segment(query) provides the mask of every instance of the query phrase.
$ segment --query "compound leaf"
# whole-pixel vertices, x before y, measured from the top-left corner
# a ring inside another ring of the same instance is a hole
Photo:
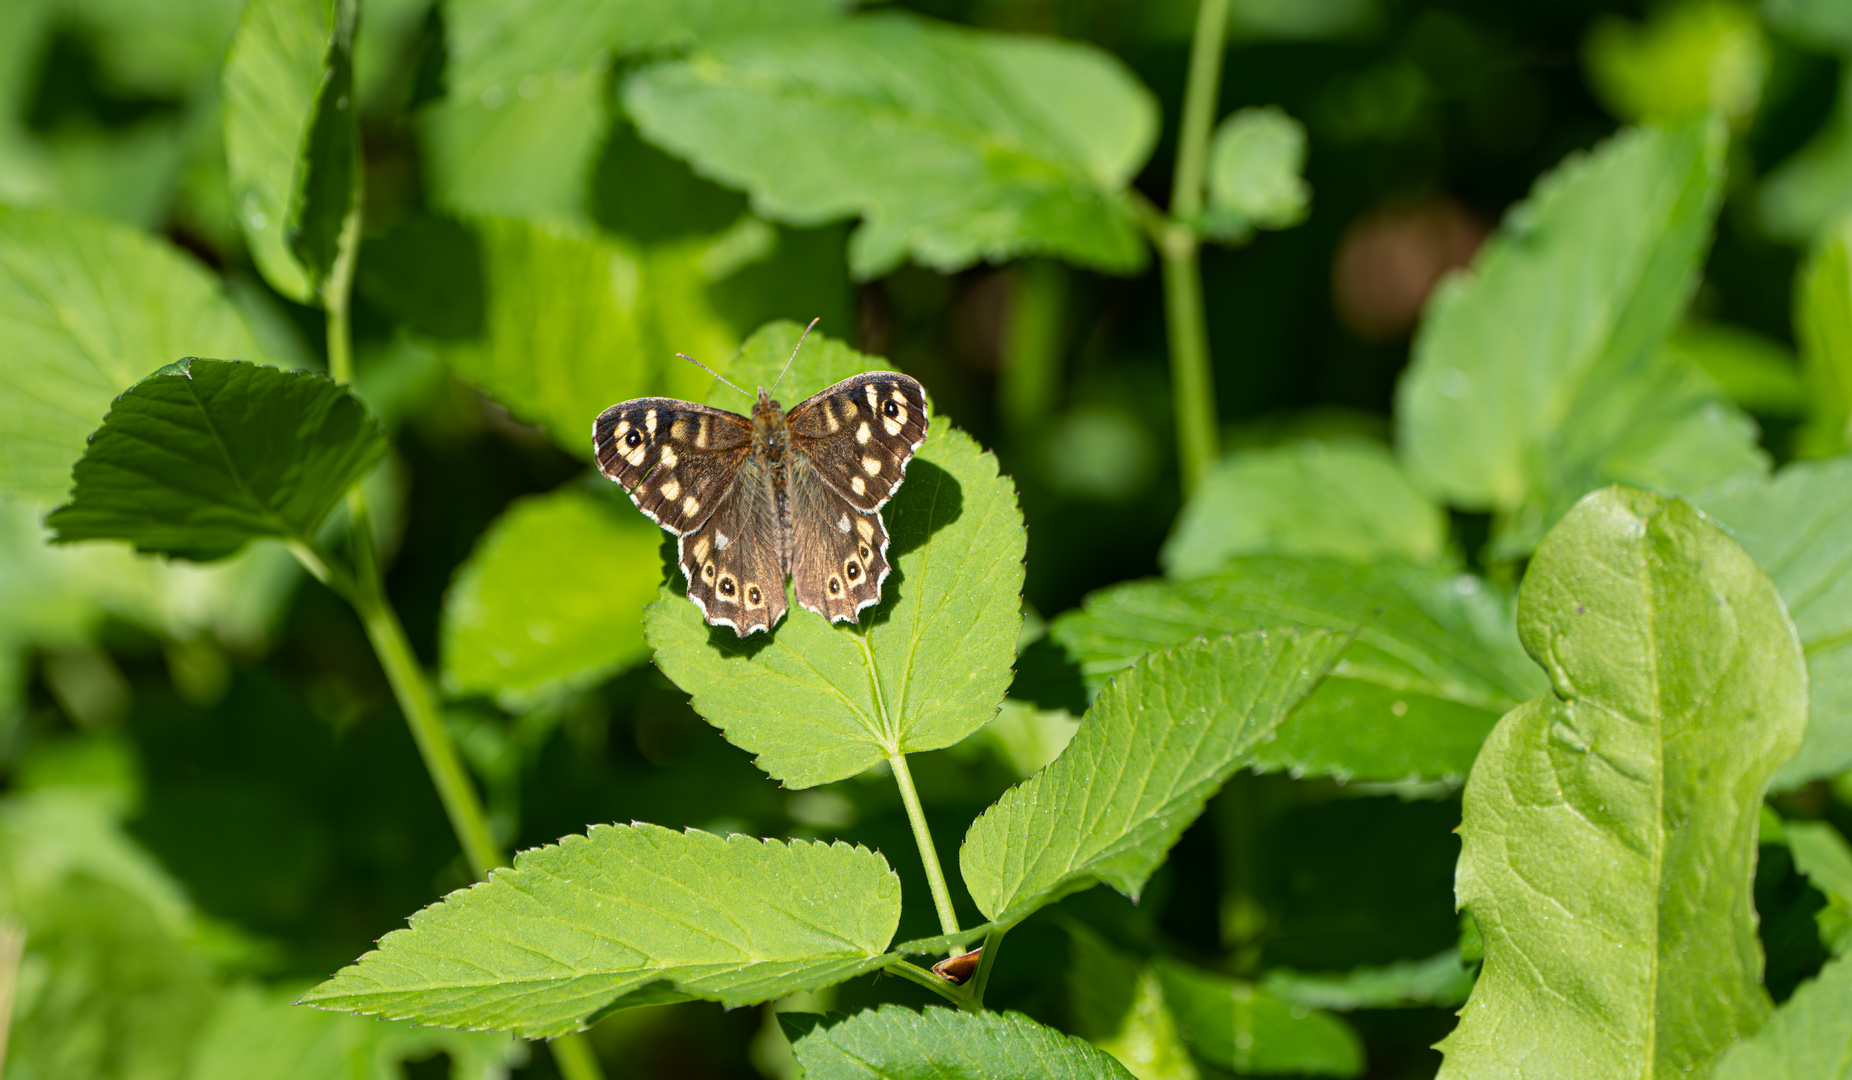
[[[992,1077],[1031,1076],[1060,1080],[1130,1080],[1131,1075],[1109,1055],[1085,1042],[1012,1012],[963,1012],[930,1007],[919,1013],[898,1005],[886,1005],[842,1019],[799,1013],[780,1014],[797,1060],[808,1080],[866,1080],[870,1075],[905,1080],[987,1080]]]
[[[1456,1029],[1444,1042],[1443,1077],[1491,1075],[1607,1077],[1702,1074],[1726,1047],[1760,1027],[1769,1013],[1751,893],[1760,809],[1769,778],[1799,744],[1805,724],[1806,678],[1800,646],[1773,585],[1742,549],[1685,503],[1614,487],[1585,498],[1543,542],[1531,563],[1520,594],[1519,627],[1526,647],[1551,676],[1553,689],[1502,718],[1475,764],[1465,790],[1457,895],[1484,939],[1485,965]]]
[[[694,995],[737,1007],[839,982],[892,962],[883,952],[899,922],[900,882],[879,854],[844,844],[765,840],[635,824],[604,826],[516,856],[515,865],[412,916],[409,927],[381,938],[380,947],[302,997],[315,1006],[443,1026],[504,1030],[535,1039],[577,1030],[610,1009]]]
[[[1051,765],[1009,791],[970,826],[959,857],[963,878],[979,909],[995,923],[1011,926],[1046,904],[1100,881],[1135,899],[1182,832],[1251,752],[1312,689],[1350,642],[1349,635],[1327,630],[1282,629],[1219,637],[1153,653],[1108,684],[1085,716],[1072,742]]]

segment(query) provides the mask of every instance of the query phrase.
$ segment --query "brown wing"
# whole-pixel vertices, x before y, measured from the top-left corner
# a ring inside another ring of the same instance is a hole
[[[923,387],[915,380],[899,373],[869,372],[847,379],[798,404],[787,414],[793,447],[813,463],[820,477],[859,511],[871,512],[883,505],[902,481],[907,464],[926,437],[928,426]]]
[[[785,573],[769,467],[757,457],[744,460],[736,479],[705,521],[680,539],[680,564],[688,584],[688,594],[710,624],[732,627],[740,637],[773,627],[786,613]]]
[[[861,512],[836,490],[825,483],[805,458],[797,457],[792,461],[790,481],[793,533],[792,576],[797,604],[834,622],[855,622],[864,609],[877,603],[890,567],[885,555],[889,540],[879,511]]]
[[[594,443],[599,469],[625,489],[639,509],[671,533],[681,537],[693,531],[715,511],[750,450],[752,427],[746,417],[685,401],[663,398],[644,398],[622,402],[603,411],[594,423]]]

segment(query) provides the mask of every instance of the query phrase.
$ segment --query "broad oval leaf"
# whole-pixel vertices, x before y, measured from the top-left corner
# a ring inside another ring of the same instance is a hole
[[[849,245],[852,271],[863,280],[886,273],[907,258],[944,271],[1031,254],[1047,254],[1118,273],[1141,268],[1146,252],[1125,189],[1151,150],[1158,120],[1152,97],[1113,57],[1089,47],[1043,39],[980,33],[902,16],[884,15],[717,44],[690,59],[659,64],[628,79],[624,104],[647,139],[691,161],[701,173],[750,192],[758,213],[802,226],[858,215],[864,219]]]
[[[138,550],[206,561],[230,555],[254,538],[308,542],[334,506],[386,453],[385,435],[356,397],[324,376],[240,362],[192,358],[164,367],[119,397],[74,469],[71,501],[47,517],[58,543],[100,539],[130,541]]]
[[[900,881],[878,853],[841,843],[764,840],[635,824],[602,826],[517,855],[513,869],[496,869],[487,881],[458,892],[411,917],[410,927],[382,937],[379,947],[302,997],[305,1004],[442,1026],[505,1030],[534,1039],[575,1031],[611,1009],[672,999],[665,991],[739,1006],[830,985],[893,962],[883,951],[898,927]]]
[[[962,1012],[930,1007],[918,1013],[899,1005],[886,1005],[841,1019],[802,1013],[779,1014],[797,1060],[808,1080],[865,1080],[872,1075],[900,1080],[988,1080],[995,1077],[1045,1077],[1049,1080],[1130,1080],[1131,1074],[1105,1052],[1014,1012]]]
[[[890,536],[893,568],[880,603],[856,625],[833,624],[793,604],[785,620],[765,639],[738,639],[731,630],[706,626],[677,575],[646,614],[646,632],[661,670],[693,697],[693,707],[737,745],[756,754],[759,767],[792,788],[808,787],[851,776],[892,755],[938,749],[955,744],[994,718],[1009,683],[1019,628],[1025,535],[1012,481],[998,474],[995,458],[938,417],[899,491],[882,511]]]
[[[1174,578],[1200,577],[1215,572],[1232,558],[1247,555],[1332,557],[1357,562],[1397,557],[1414,563],[1434,563],[1443,555],[1448,522],[1443,511],[1412,486],[1387,448],[1362,440],[1309,440],[1284,446],[1229,454],[1222,459],[1192,494],[1159,558],[1167,574]]]
[[[571,487],[514,502],[492,525],[457,572],[445,599],[441,627],[444,689],[457,694],[492,693],[514,710],[553,690],[586,685],[647,656],[642,630],[643,609],[658,596],[661,530],[626,505]]]
[[[1852,1080],[1852,1024],[1846,1021],[1852,1014],[1852,957],[1842,957],[1828,962],[1817,978],[1799,987],[1760,1031],[1727,1051],[1711,1074],[1711,1080]]]
[[[1553,691],[1510,712],[1488,740],[1466,785],[1456,894],[1485,939],[1485,965],[1457,1029],[1443,1043],[1443,1077],[1510,1075],[1592,1078],[1700,1074],[1734,1041],[1757,1030],[1769,1013],[1751,891],[1761,799],[1774,770],[1799,744],[1805,723],[1806,677],[1800,647],[1774,586],[1741,548],[1684,502],[1614,487],[1584,499],[1539,547],[1520,592],[1519,625],[1526,647],[1551,676]]]
[[[1852,563],[1852,455],[1825,461],[1790,465],[1773,478],[1741,481],[1700,496],[1697,501],[1706,514],[1723,526],[1773,579],[1800,636],[1808,667],[1810,704],[1807,733],[1799,751],[1778,770],[1773,787],[1784,790],[1852,769],[1852,575],[1847,572]]]
[[[116,396],[161,366],[194,352],[255,358],[259,346],[210,273],[176,248],[132,228],[56,211],[0,208],[0,491],[43,506],[54,505],[69,493],[71,469]]]
[[[353,0],[251,0],[242,13],[223,72],[225,149],[235,217],[260,271],[277,291],[299,302],[313,302],[335,262],[359,189],[358,135],[353,106],[352,51],[355,12]]]
[[[1499,553],[1522,555],[1577,498],[1601,484],[1617,481],[1664,491],[1695,491],[1735,474],[1766,470],[1753,425],[1691,364],[1659,350],[1696,285],[1722,178],[1723,130],[1710,122],[1669,129],[1631,129],[1543,178],[1480,253],[1471,271],[1445,282],[1431,302],[1397,395],[1399,450],[1415,481],[1448,503],[1500,513]]]
[[[1252,754],[1255,768],[1384,781],[1464,775],[1498,715],[1547,685],[1516,639],[1511,596],[1479,578],[1458,571],[1388,562],[1366,566],[1335,560],[1257,557],[1232,560],[1215,576],[1180,582],[1135,582],[1102,590],[1052,624],[1049,636],[1072,657],[1091,686],[1098,685],[1148,652],[1193,640],[1196,636],[1287,625],[1356,628],[1357,638],[1331,674]]]
[[[1050,766],[1010,790],[971,825],[960,853],[961,876],[979,909],[996,924],[1013,925],[1048,903],[1100,881],[1135,899],[1182,832],[1251,752],[1322,679],[1352,638],[1329,630],[1281,630],[1225,636],[1151,654],[1108,684],[1090,708],[1072,742]]]

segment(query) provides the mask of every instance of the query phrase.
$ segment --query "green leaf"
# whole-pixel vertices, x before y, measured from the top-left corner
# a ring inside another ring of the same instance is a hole
[[[1052,624],[1050,634],[1095,686],[1149,652],[1213,634],[1288,625],[1357,628],[1357,638],[1329,677],[1281,725],[1274,738],[1251,751],[1256,769],[1378,780],[1463,776],[1499,714],[1547,685],[1516,639],[1510,595],[1476,577],[1450,570],[1397,564],[1357,565],[1331,560],[1254,557],[1233,560],[1216,576],[1182,582],[1134,582],[1094,593],[1080,611],[1066,613]]]
[[[231,555],[253,538],[309,541],[335,504],[386,455],[385,435],[351,392],[322,376],[233,361],[190,358],[161,369],[119,397],[75,468],[71,501],[46,518],[58,542],[104,539],[132,542],[138,550],[206,561]]]
[[[723,42],[689,60],[660,64],[628,79],[624,102],[647,139],[691,161],[702,174],[748,191],[759,214],[802,226],[858,215],[865,220],[850,241],[851,270],[860,279],[883,275],[908,258],[943,272],[1038,253],[1114,272],[1132,272],[1143,266],[1146,251],[1125,190],[1151,150],[1158,122],[1152,97],[1114,58],[1090,47],[1038,38],[981,33],[896,15],[877,15],[785,34]]]
[[[646,632],[661,670],[693,697],[694,708],[735,744],[757,755],[757,765],[790,788],[808,787],[852,776],[893,755],[939,749],[959,742],[994,718],[1009,683],[1021,617],[1024,532],[1012,482],[998,474],[995,458],[938,417],[896,496],[883,510],[894,568],[880,604],[857,625],[833,624],[795,606],[764,643],[707,626],[677,576],[646,614]],[[743,355],[743,372],[763,371],[751,357],[770,354],[762,338]],[[793,400],[821,387],[794,383],[787,377]],[[828,364],[831,347],[818,342],[816,363]],[[868,357],[852,365],[866,371],[881,366]]]
[[[1365,1066],[1362,1042],[1348,1024],[1333,1015],[1279,998],[1250,984],[1202,972],[1160,956],[1154,966],[1185,1042],[1206,1062],[1244,1074],[1292,1074],[1346,1077],[1361,1076]]]
[[[526,1047],[507,1036],[419,1027],[403,1022],[384,1022],[293,1006],[293,995],[246,985],[236,986],[222,996],[216,1014],[202,1033],[195,1050],[189,1080],[247,1080],[258,1077],[287,1080],[403,1080],[405,1062],[422,1060],[440,1053],[449,1057],[449,1080],[501,1080],[526,1057]]]
[[[1667,347],[1698,366],[1735,404],[1755,414],[1778,417],[1799,417],[1811,402],[1793,353],[1779,343],[1741,328],[1721,324],[1688,323],[1674,334]]]
[[[891,962],[884,952],[899,921],[900,882],[879,854],[851,845],[753,839],[637,824],[604,826],[516,856],[514,869],[497,869],[486,882],[461,891],[411,917],[411,928],[386,935],[379,948],[302,997],[309,1005],[444,1026],[508,1030],[532,1039],[577,1030],[640,992],[654,1002],[664,988],[738,1007],[840,982]]]
[[[501,0],[457,0],[446,7],[447,76],[450,94],[468,101],[509,101],[535,93],[534,84],[561,75],[602,68],[609,59],[687,48],[698,42],[784,30],[829,21],[846,5],[845,0],[776,0],[742,5],[711,0],[569,0],[532,7],[513,6]]]
[[[1785,825],[1784,830],[1796,869],[1807,877],[1810,883],[1826,897],[1828,905],[1815,913],[1821,940],[1835,955],[1844,955],[1852,950],[1852,848],[1833,826],[1825,822],[1792,822]]]
[[[1724,0],[1703,0],[1662,9],[1643,25],[1608,15],[1598,20],[1588,38],[1585,57],[1592,86],[1609,111],[1624,121],[1674,121],[1700,116],[1713,109],[1734,122],[1746,121],[1759,103],[1769,64],[1769,49],[1753,7]]]
[[[999,925],[1013,925],[1055,899],[1102,882],[1133,899],[1204,804],[1330,669],[1350,641],[1349,635],[1322,630],[1296,631],[1287,629],[1218,637],[1148,655],[1102,690],[1067,749],[1046,769],[1011,789],[970,826],[959,857],[964,882],[981,912]]]
[[[1852,53],[1852,11],[1836,0],[1762,0],[1760,7],[1764,18],[1773,26],[1824,50]]]
[[[40,505],[54,505],[69,492],[71,468],[116,396],[149,373],[195,350],[253,358],[259,350],[247,327],[212,277],[201,266],[167,243],[126,227],[53,211],[0,208],[0,395],[0,491]]]
[[[963,1012],[929,1007],[919,1014],[899,1005],[887,1005],[828,1022],[816,1014],[786,1013],[779,1015],[807,1080],[866,1080],[869,1076],[906,1080],[987,1080],[994,1077],[1045,1077],[1051,1080],[1121,1080],[1131,1075],[1108,1055],[1082,1041],[1012,1012]]]
[[[706,374],[674,356],[684,351],[713,366],[734,352],[737,337],[713,311],[706,289],[770,242],[768,226],[750,219],[722,236],[640,250],[575,226],[489,218],[479,224],[488,300],[482,341],[449,343],[443,349],[447,363],[522,419],[541,425],[563,449],[588,459],[592,453],[591,424],[600,411],[619,401],[653,392],[693,398],[711,382]]]
[[[1200,1074],[1178,1034],[1176,1022],[1166,1002],[1163,989],[1150,965],[1138,962],[1111,948],[1100,936],[1078,921],[1066,924],[1070,941],[1070,960],[1067,981],[1069,1005],[1076,1033],[1113,1056],[1140,1080],[1198,1080]]]
[[[352,53],[355,13],[352,0],[252,0],[241,16],[223,72],[225,150],[235,217],[261,273],[277,291],[296,301],[309,303],[319,295],[342,247],[342,234],[358,200],[360,175],[358,136],[352,100]]]
[[[1200,577],[1214,572],[1235,556],[1253,555],[1329,557],[1357,562],[1396,557],[1420,564],[1439,561],[1446,541],[1447,519],[1442,511],[1412,486],[1386,448],[1357,438],[1327,441],[1309,440],[1275,448],[1237,452],[1224,457],[1190,497],[1159,559],[1172,578]]]
[[[1699,123],[1665,131],[1645,128],[1624,132],[1586,157],[1573,158],[1542,180],[1480,253],[1471,272],[1448,280],[1431,301],[1414,349],[1414,359],[1398,390],[1398,447],[1415,483],[1454,506],[1500,513],[1499,555],[1522,555],[1577,498],[1604,483],[1617,481],[1664,491],[1694,491],[1735,474],[1766,469],[1753,427],[1699,371],[1660,350],[1697,282],[1722,174],[1722,129]]]
[[[1776,768],[1799,745],[1805,722],[1805,672],[1798,642],[1774,586],[1741,548],[1685,503],[1614,487],[1587,498],[1544,540],[1530,565],[1520,593],[1519,628],[1527,648],[1551,675],[1554,690],[1508,713],[1488,740],[1466,785],[1456,893],[1485,940],[1485,965],[1458,1027],[1443,1043],[1443,1077],[1507,1074],[1612,1077],[1701,1074],[1728,1045],[1760,1028],[1769,1011],[1751,891],[1761,797]]]
[[[1832,116],[1808,144],[1767,172],[1756,195],[1755,205],[1762,229],[1771,237],[1787,243],[1806,245],[1852,210],[1852,68],[1842,72],[1838,98]],[[1836,6],[1838,0],[1825,0]]]
[[[1817,978],[1799,987],[1761,1030],[1728,1050],[1711,1074],[1712,1080],[1849,1080],[1852,1076],[1852,1026],[1845,1021],[1852,1012],[1852,958],[1842,957],[1828,963]]]
[[[1800,343],[1803,369],[1812,408],[1805,449],[1817,455],[1843,451],[1852,441],[1852,222],[1832,231],[1804,268],[1796,301],[1796,330]]]
[[[1260,988],[1279,998],[1305,1006],[1338,1011],[1432,1006],[1455,1007],[1466,1001],[1476,978],[1472,967],[1463,962],[1460,951],[1450,948],[1423,960],[1402,961],[1379,967],[1362,967],[1336,974],[1298,972],[1286,969],[1267,971]]]
[[[661,530],[627,506],[571,487],[543,495],[517,500],[492,525],[457,572],[445,600],[441,627],[444,688],[452,694],[493,693],[514,711],[555,689],[588,685],[647,656],[642,630],[643,609],[658,596]]]
[[[436,101],[414,120],[426,164],[431,202],[456,215],[476,217],[531,217],[548,221],[585,223],[586,202],[597,155],[612,125],[605,78],[601,70],[531,79],[526,90],[488,105],[479,97],[453,96]]]
[[[1704,495],[1697,501],[1706,514],[1722,525],[1775,581],[1800,636],[1809,672],[1809,723],[1801,749],[1778,770],[1773,786],[1782,791],[1852,768],[1852,575],[1852,457],[1842,456],[1824,462],[1791,464],[1772,479],[1737,482]]]
[[[1310,190],[1303,177],[1307,138],[1304,126],[1277,107],[1241,109],[1219,123],[1210,146],[1207,177],[1208,193],[1207,231],[1217,239],[1237,241],[1244,239],[1255,229],[1282,229],[1301,223],[1309,212]]]

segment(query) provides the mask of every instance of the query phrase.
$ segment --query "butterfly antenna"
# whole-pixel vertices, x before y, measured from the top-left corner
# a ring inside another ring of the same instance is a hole
[[[676,353],[677,356],[693,364],[707,372],[720,382],[734,389],[749,398],[754,397],[720,374],[699,361],[685,354]]]
[[[820,322],[820,316],[813,319],[806,327],[802,333],[798,342],[779,375],[772,388],[774,390],[781,381],[796,356],[809,332]]]

